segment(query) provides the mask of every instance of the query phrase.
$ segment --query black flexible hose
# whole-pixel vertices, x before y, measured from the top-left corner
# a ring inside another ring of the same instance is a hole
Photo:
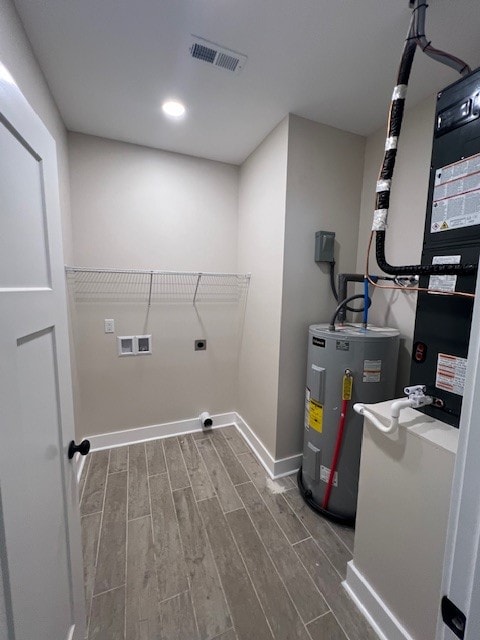
[[[336,288],[335,279],[335,262],[333,261],[331,262],[330,263],[330,284],[333,296],[338,303],[338,292]]]
[[[322,508],[320,504],[315,501],[311,490],[307,488],[303,481],[302,466],[301,466],[297,474],[297,481],[300,493],[306,503],[311,509],[332,521],[342,524],[346,526],[354,527],[355,523],[355,516],[344,516]]]
[[[396,88],[390,105],[389,124],[386,148],[377,186],[376,203],[375,201],[376,218],[373,229],[376,233],[376,259],[381,270],[390,275],[432,275],[436,274],[459,275],[475,273],[478,267],[474,264],[405,265],[399,266],[389,264],[385,255],[386,220],[390,203],[390,191],[397,153],[397,145],[401,130],[405,106],[406,93],[417,45],[425,49],[424,42],[424,33],[417,33],[418,23],[416,13],[420,11],[421,16],[420,23],[423,27],[426,4],[420,0],[416,0],[398,72]],[[454,57],[441,52],[443,58],[438,58],[440,62],[452,61]],[[461,72],[465,71],[462,65]]]
[[[334,271],[335,263],[334,261],[330,263],[330,282],[332,293],[336,301],[338,302],[339,296],[336,286],[335,281],[335,275]],[[355,308],[347,305],[341,306],[348,311],[354,313],[360,313],[364,311],[364,306],[360,309]],[[363,282],[363,275],[361,280]]]
[[[341,309],[354,300],[359,299],[364,299],[364,294],[355,294],[357,295],[350,296],[341,302],[340,302],[335,311],[330,321],[329,328],[330,331],[335,331],[335,322],[338,315]],[[364,311],[364,307],[357,309],[352,310],[357,313]],[[368,308],[370,308],[372,302],[370,297],[368,297]]]

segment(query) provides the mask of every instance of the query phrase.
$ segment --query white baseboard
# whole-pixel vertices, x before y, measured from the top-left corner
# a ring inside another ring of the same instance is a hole
[[[276,479],[297,473],[302,463],[303,453],[292,456],[287,457],[276,460],[274,464],[274,472],[273,479]]]
[[[91,449],[95,451],[137,443],[155,439],[159,439],[202,431],[202,428],[198,417],[191,419],[127,429],[99,435],[87,436],[91,443]],[[219,428],[235,424],[236,412],[228,413],[212,415],[213,428]]]
[[[295,473],[299,469],[301,462],[302,454],[276,460],[270,453],[265,446],[241,416],[237,412],[235,424],[239,432],[253,451],[259,461],[268,473],[272,479],[275,479]]]
[[[159,439],[202,431],[198,418],[122,430],[98,435],[86,436],[90,440],[92,452],[155,439]],[[237,412],[212,415],[213,429],[234,425],[250,447],[259,461],[273,480],[295,473],[301,464],[302,454],[292,456],[275,460],[261,441],[249,426]],[[80,460],[75,459],[77,479],[79,479],[85,459],[77,454]]]
[[[346,580],[342,583],[345,589],[360,610],[370,623],[379,636],[381,640],[414,640],[371,585],[355,566],[353,560],[347,563],[347,575]]]

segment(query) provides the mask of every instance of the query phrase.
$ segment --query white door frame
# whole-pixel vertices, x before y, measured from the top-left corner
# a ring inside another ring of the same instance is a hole
[[[476,295],[471,329],[465,390],[460,425],[458,450],[456,459],[452,489],[441,596],[446,595],[467,617],[465,640],[478,640],[480,636],[480,278],[477,278]],[[457,640],[457,636],[444,624],[439,613],[436,640]]]

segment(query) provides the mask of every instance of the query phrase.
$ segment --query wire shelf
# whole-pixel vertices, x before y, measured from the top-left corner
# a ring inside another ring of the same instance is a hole
[[[166,303],[239,303],[244,299],[248,290],[250,274],[199,272],[182,272],[150,270],[125,270],[66,267],[67,282],[76,303],[109,302],[126,302],[151,304]]]

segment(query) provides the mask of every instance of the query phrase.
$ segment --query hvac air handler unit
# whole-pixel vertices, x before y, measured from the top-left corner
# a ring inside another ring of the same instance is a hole
[[[480,69],[438,93],[434,133],[426,222],[421,264],[426,265],[468,263],[476,267],[480,250]],[[458,428],[463,397],[473,304],[473,298],[454,296],[440,296],[421,291],[418,297],[410,384],[425,384],[427,393],[435,397],[435,403],[423,409],[425,413]],[[433,275],[420,277],[420,285],[425,288],[451,292],[460,291],[474,294],[477,272],[472,270],[458,275]]]
[[[399,343],[399,332],[395,329],[371,327],[365,328],[361,325],[344,325],[334,329],[326,323],[310,326],[309,333],[303,461],[298,477],[299,487],[304,498],[311,507],[330,518],[348,524],[354,524],[356,512],[360,455],[363,427],[363,418],[352,410],[355,402],[374,403],[394,397]]]

